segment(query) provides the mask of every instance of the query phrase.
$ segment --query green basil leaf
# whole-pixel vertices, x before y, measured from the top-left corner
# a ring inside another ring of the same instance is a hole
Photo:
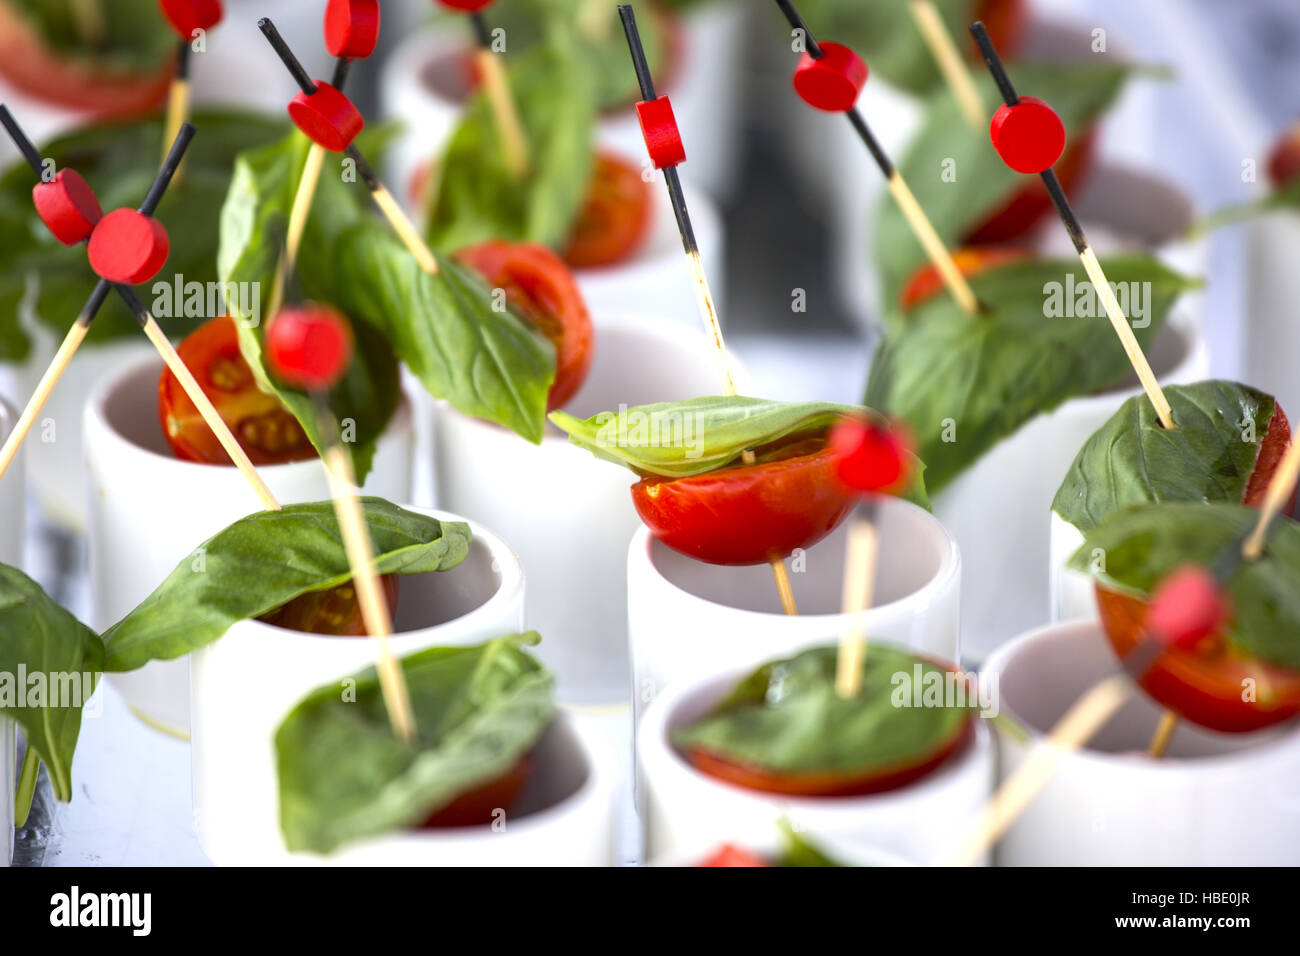
[[[0,564],[0,713],[16,722],[45,765],[57,800],[67,802],[72,796],[71,767],[81,725],[82,705],[90,697],[104,668],[105,648],[99,636],[48,597],[36,583],[16,569]],[[27,680],[19,680],[20,668]]]
[[[1143,395],[1133,397],[1082,446],[1053,501],[1053,511],[1086,534],[1112,513],[1132,505],[1163,501],[1242,501],[1276,406],[1275,398],[1252,388],[1225,380],[1164,387],[1178,428],[1171,431],[1162,427],[1149,400]],[[1247,431],[1255,437],[1246,441]]]
[[[154,308],[161,326],[173,337],[183,337],[212,315],[185,316],[174,295],[175,276],[183,276],[186,284],[216,282],[217,233],[213,228],[227,192],[238,153],[284,135],[288,123],[257,113],[202,110],[194,116],[198,131],[181,178],[172,183],[156,214],[169,229],[171,248],[166,270],[152,285],[140,288],[141,299]],[[93,290],[98,280],[88,265],[84,246],[63,247],[42,223],[33,206],[34,174],[24,162],[9,165],[0,179],[0,360],[22,360],[28,355],[30,342],[20,322],[29,293],[38,319],[62,338]],[[105,210],[141,204],[158,169],[163,139],[162,119],[95,124],[54,140],[40,150],[43,157],[54,160],[57,169],[75,168],[93,187]],[[117,296],[109,296],[88,335],[91,343],[140,334],[138,323]]]
[[[908,706],[912,698],[907,682],[945,680],[944,669],[887,644],[872,643],[866,656],[861,693],[850,699],[840,698],[835,686],[838,649],[832,646],[809,649],[789,659],[769,662],[741,681],[708,715],[672,734],[673,745],[685,750],[698,749],[732,761],[778,773],[829,773],[866,776],[888,766],[918,762],[951,744],[965,728],[971,712],[955,706]]]
[[[947,89],[940,89],[927,101],[924,125],[897,166],[940,236],[950,248],[960,245],[964,237],[1006,204],[1016,191],[1038,181],[1008,168],[992,147],[987,128],[972,129],[962,120],[957,103]],[[1115,63],[1074,65],[1025,64],[1008,68],[1020,93],[1049,101],[1066,126],[1068,141],[1073,143],[1114,100],[1132,69]],[[875,250],[883,278],[886,321],[896,321],[895,306],[904,283],[927,258],[895,202],[881,201],[875,225]],[[984,103],[991,108],[1001,100],[986,70],[977,70],[976,81]],[[944,173],[955,169],[956,181]]]
[[[161,14],[157,0],[92,0],[100,9],[103,34],[96,38],[90,37],[78,4],[72,0],[4,0],[4,5],[27,21],[50,50],[84,63],[96,71],[125,77],[140,74],[155,74],[163,70],[174,57],[178,41],[176,35]]]
[[[1070,559],[1071,568],[1089,574],[1108,588],[1145,599],[1168,573],[1185,564],[1211,565],[1226,548],[1238,547],[1258,522],[1259,512],[1236,503],[1180,503],[1143,504],[1112,514],[1087,535],[1084,546]],[[1226,587],[1234,610],[1226,635],[1228,642],[1243,652],[1300,671],[1300,524],[1281,517],[1272,526],[1261,560],[1243,563],[1227,578]],[[1093,559],[1098,548],[1104,556],[1104,563]]]
[[[200,545],[139,606],[103,634],[108,651],[106,669],[113,672],[134,670],[151,660],[175,659],[219,639],[237,621],[257,618],[306,593],[333,589],[353,577],[344,551],[332,501],[290,505],[277,512],[260,512],[239,520]],[[361,498],[379,574],[413,574],[454,569],[468,554],[469,528],[461,522],[445,522],[405,510],[380,498]]]
[[[571,47],[549,42],[511,60],[509,78],[529,145],[532,170],[525,182],[517,181],[508,169],[497,125],[485,92],[472,99],[436,168],[430,203],[428,241],[433,248],[453,250],[491,239],[538,242],[560,250],[568,239],[583,202],[591,174],[595,107],[591,84],[580,57],[573,56]]]
[[[279,781],[281,829],[289,850],[328,853],[348,841],[418,824],[456,797],[505,775],[534,747],[555,715],[551,674],[522,648],[538,641],[535,632],[491,641],[476,647],[434,647],[402,660],[420,740],[413,746],[402,742],[391,731],[375,669],[369,668],[348,681],[349,700],[344,701],[340,683],[323,686],[302,700],[280,725],[275,736]]]
[[[941,490],[992,447],[1038,415],[1053,409],[1069,399],[1115,386],[1131,374],[1127,358],[1078,260],[1017,262],[976,275],[971,286],[990,311],[973,318],[965,314],[946,296],[936,297],[907,312],[906,325],[884,342],[874,358],[865,403],[906,421],[917,436],[931,494]],[[1144,349],[1152,342],[1179,293],[1195,285],[1147,256],[1124,256],[1108,260],[1103,266],[1111,283],[1143,290],[1146,327],[1133,329]],[[947,422],[955,423],[955,441],[949,433]]]
[[[805,867],[842,867],[846,865],[836,861],[809,839],[793,827],[788,820],[782,819],[779,825],[785,844],[777,865],[784,867],[798,868]]]

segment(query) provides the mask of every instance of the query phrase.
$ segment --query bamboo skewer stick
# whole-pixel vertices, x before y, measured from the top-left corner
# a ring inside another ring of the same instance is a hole
[[[956,42],[946,26],[932,0],[909,0],[910,12],[939,69],[954,97],[965,121],[973,129],[977,129],[986,122],[986,116],[977,86]]]
[[[1300,442],[1294,441],[1277,467],[1267,489],[1260,515],[1255,528],[1243,544],[1242,557],[1248,561],[1255,561],[1261,557],[1270,526],[1287,502],[1300,477]]]
[[[878,509],[874,501],[869,500],[861,506],[861,513],[850,518],[842,594],[842,612],[849,617],[848,626],[841,636],[837,661],[836,686],[837,694],[844,699],[856,697],[861,689],[867,645],[867,637],[864,615],[871,604],[879,542],[876,519]]]
[[[190,119],[192,94],[190,76],[191,46],[188,40],[182,39],[178,46],[176,71],[170,86],[164,127],[163,152],[164,162],[171,145],[182,127]]]
[[[1164,756],[1176,730],[1179,722],[1178,714],[1170,710],[1165,710],[1162,714],[1160,720],[1149,744],[1147,752],[1149,756],[1159,759]]]
[[[515,180],[524,180],[532,171],[528,142],[501,57],[492,50],[490,33],[481,11],[470,15],[477,43],[474,59],[483,83],[502,143],[508,171]]]
[[[683,247],[692,276],[699,310],[714,349],[714,356],[726,396],[736,396],[737,390],[728,357],[716,305],[702,260],[677,169],[671,166],[662,170],[679,229]],[[634,12],[628,4],[619,4],[619,9],[643,100],[649,102],[657,98],[652,78],[640,39]],[[783,610],[788,615],[797,615],[797,607],[783,556],[774,553],[769,560]],[[742,463],[752,465],[756,460],[754,453],[747,449],[742,454]]]

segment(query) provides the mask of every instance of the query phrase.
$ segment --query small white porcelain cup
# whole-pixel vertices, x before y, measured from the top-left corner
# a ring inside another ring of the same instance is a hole
[[[1051,562],[1051,503],[1076,454],[1090,436],[1108,420],[1126,399],[1141,392],[1134,382],[1104,393],[1073,399],[1049,413],[1037,417],[991,449],[979,461],[934,497],[934,513],[960,545],[963,557],[963,612],[962,659],[978,663],[1009,638],[1049,619],[1050,577],[1058,566]],[[1165,325],[1148,357],[1162,384],[1179,384],[1199,380],[1208,375],[1208,356],[1202,336],[1187,323],[1174,318]]]
[[[701,857],[723,842],[763,845],[783,818],[813,834],[831,841],[848,862],[879,849],[924,864],[940,863],[969,828],[991,794],[994,761],[990,735],[978,719],[973,740],[934,771],[918,781],[894,791],[857,797],[796,798],[750,791],[709,777],[693,769],[669,742],[672,732],[707,713],[747,670],[741,669],[678,683],[659,696],[647,710],[639,727],[639,764],[644,787],[648,856]]]
[[[21,456],[27,453],[25,449],[0,481],[0,563],[22,568],[26,508],[24,462]],[[0,444],[7,440],[18,417],[12,407],[0,397]]]
[[[201,844],[214,862],[225,864],[273,864],[292,860],[280,837],[273,735],[284,718],[311,690],[366,668],[376,661],[376,645],[367,639],[309,635],[250,620],[236,623],[221,639],[191,655],[193,748],[192,753],[196,821]],[[392,649],[401,657],[432,646],[468,646],[524,630],[524,573],[517,557],[497,535],[471,522],[472,541],[468,558],[453,570],[401,577]],[[425,863],[465,861],[464,853],[447,860],[432,858],[434,838],[422,851]],[[445,521],[465,520],[444,512],[422,511]],[[413,863],[410,847],[388,847]],[[396,841],[400,844],[424,840],[413,836]]]
[[[6,718],[0,716],[0,864],[7,867],[12,863],[15,829],[15,810],[17,765],[16,738],[15,724]]]
[[[627,556],[628,601],[627,610],[634,688],[634,711],[637,721],[653,699],[680,683],[739,667],[756,667],[765,661],[836,641],[848,627],[847,617],[840,613],[846,529],[844,525],[814,547],[786,562],[800,613],[796,617],[783,614],[769,566],[727,567],[706,564],[673,551],[641,527],[633,537]],[[938,521],[923,509],[897,498],[885,498],[878,507],[879,559],[871,609],[865,615],[867,632],[918,653],[946,660],[957,660],[962,562],[957,545]]]
[[[625,703],[628,697],[627,628],[627,581],[624,562],[628,541],[639,524],[629,489],[637,478],[627,468],[597,459],[551,427],[539,446],[493,424],[464,415],[444,403],[436,404],[434,430],[439,505],[447,510],[472,515],[505,534],[521,557],[531,583],[527,622],[545,638],[537,655],[558,674],[558,698],[567,704],[602,705]],[[580,418],[635,405],[716,394],[721,390],[712,352],[702,333],[663,321],[612,317],[598,323],[591,373],[565,410]]]
[[[104,630],[138,606],[197,545],[238,519],[261,509],[260,501],[235,467],[194,464],[176,459],[166,445],[159,421],[157,392],[162,363],[154,356],[134,363],[101,385],[89,401],[84,418],[85,465],[90,479],[90,562],[94,628]],[[165,731],[184,736],[189,727],[188,663],[182,660],[150,663],[138,671],[109,677],[136,714]],[[412,399],[407,395],[378,444],[372,472],[365,481],[363,493],[401,502],[409,499],[413,456]],[[327,499],[330,493],[322,463],[313,461],[262,467],[258,470],[281,504]]]
[[[1300,859],[1300,800],[1294,782],[1300,778],[1300,727],[1294,722],[1280,729],[1250,734],[1221,734],[1180,723],[1164,759],[1149,758],[1145,752],[1163,711],[1135,687],[1133,697],[1082,751],[1066,755],[1052,779],[1000,841],[995,855],[1000,865],[1101,866],[1174,866],[1295,865]],[[1117,661],[1097,621],[1075,619],[1032,631],[1003,646],[989,660],[981,675],[996,674],[1002,712],[1027,726],[1032,738],[1028,747],[999,733],[997,743],[1000,780],[1012,773],[1075,700],[1097,682],[1120,671]]]

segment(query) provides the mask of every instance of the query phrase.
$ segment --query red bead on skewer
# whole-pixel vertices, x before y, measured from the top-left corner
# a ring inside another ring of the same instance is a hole
[[[332,152],[344,152],[364,127],[364,119],[361,113],[343,93],[325,81],[316,81],[316,90],[310,94],[299,92],[289,104],[288,111],[293,122],[315,143]]]
[[[159,0],[160,9],[177,33],[185,40],[191,40],[197,30],[207,30],[217,25],[223,17],[223,6],[221,0]]]
[[[848,47],[832,42],[820,42],[821,57],[815,57],[809,52],[805,52],[796,68],[793,81],[796,92],[809,105],[826,112],[844,112],[853,108],[868,78],[868,67],[859,55]]]
[[[1063,122],[1049,104],[1035,97],[1021,96],[1014,105],[1003,104],[996,111],[990,125],[990,136],[996,151],[1009,167],[1023,174],[1039,174],[1051,169],[1063,154],[1066,144],[1066,131]]]
[[[351,59],[366,59],[373,53],[377,43],[380,27],[380,6],[378,0],[330,0],[325,12],[324,29],[326,46],[333,57]]]
[[[466,13],[474,13],[482,10],[489,6],[492,0],[435,0],[444,7]]]
[[[1230,605],[1214,575],[1206,568],[1189,565],[1175,570],[1165,577],[1152,594],[1146,616],[1146,629],[1152,638],[1164,644],[1184,650],[1194,650],[1205,640],[1217,634],[1230,617]]]
[[[79,174],[72,169],[60,170],[53,181],[38,183],[33,189],[34,205],[41,219],[59,241],[66,246],[73,246],[88,239],[103,216],[100,204],[92,189]]]
[[[834,457],[836,477],[848,488],[866,494],[896,491],[910,479],[909,439],[898,426],[890,427],[861,417],[846,417],[831,430],[828,443]]]
[[[341,380],[350,362],[352,351],[352,334],[346,319],[334,309],[314,304],[305,307],[282,310],[272,321],[266,331],[265,344],[268,363],[275,375],[286,384],[312,392],[327,392]]]
[[[658,170],[674,167],[686,161],[684,146],[669,97],[665,95],[649,101],[637,102],[636,108],[643,135],[651,161]]]
[[[95,227],[89,242],[88,252],[91,266],[100,277],[110,282],[127,285],[136,285],[152,279],[165,264],[169,251],[169,239],[165,227],[157,220],[134,209],[123,208],[114,211],[103,217]]]

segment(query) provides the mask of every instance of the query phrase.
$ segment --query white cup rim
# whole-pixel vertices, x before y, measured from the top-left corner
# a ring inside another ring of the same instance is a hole
[[[1230,735],[1242,739],[1259,735],[1259,739],[1240,749],[1224,753],[1195,756],[1168,755],[1158,760],[1149,759],[1145,754],[1104,752],[1083,747],[1068,755],[1069,760],[1110,767],[1120,763],[1134,765],[1135,769],[1153,773],[1218,774],[1253,764],[1295,744],[1291,739],[1300,734],[1300,719],[1293,719],[1288,731],[1287,725],[1253,734]],[[1038,642],[1058,636],[1075,637],[1087,632],[1100,632],[1101,622],[1091,618],[1076,618],[1042,626],[1026,632],[999,646],[987,659],[978,675],[996,674],[1000,680],[1002,673],[1018,654]],[[1041,742],[1048,735],[1023,719],[1010,701],[1000,700],[999,705],[1027,731],[1035,743]],[[1137,688],[1138,695],[1146,693]]]
[[[679,600],[701,607],[715,608],[756,621],[763,621],[765,627],[785,627],[802,630],[815,621],[818,630],[847,626],[853,616],[839,612],[790,616],[780,612],[767,612],[734,607],[705,598],[683,588],[666,577],[655,564],[653,549],[658,541],[643,524],[636,531],[629,547],[629,564],[642,566],[659,588],[670,590]],[[938,531],[944,544],[940,567],[934,576],[919,588],[885,604],[872,604],[867,613],[881,613],[909,603],[930,604],[944,591],[955,586],[961,571],[961,555],[955,539],[933,514],[913,503],[888,495],[878,504],[881,509],[900,508],[918,513]]]

